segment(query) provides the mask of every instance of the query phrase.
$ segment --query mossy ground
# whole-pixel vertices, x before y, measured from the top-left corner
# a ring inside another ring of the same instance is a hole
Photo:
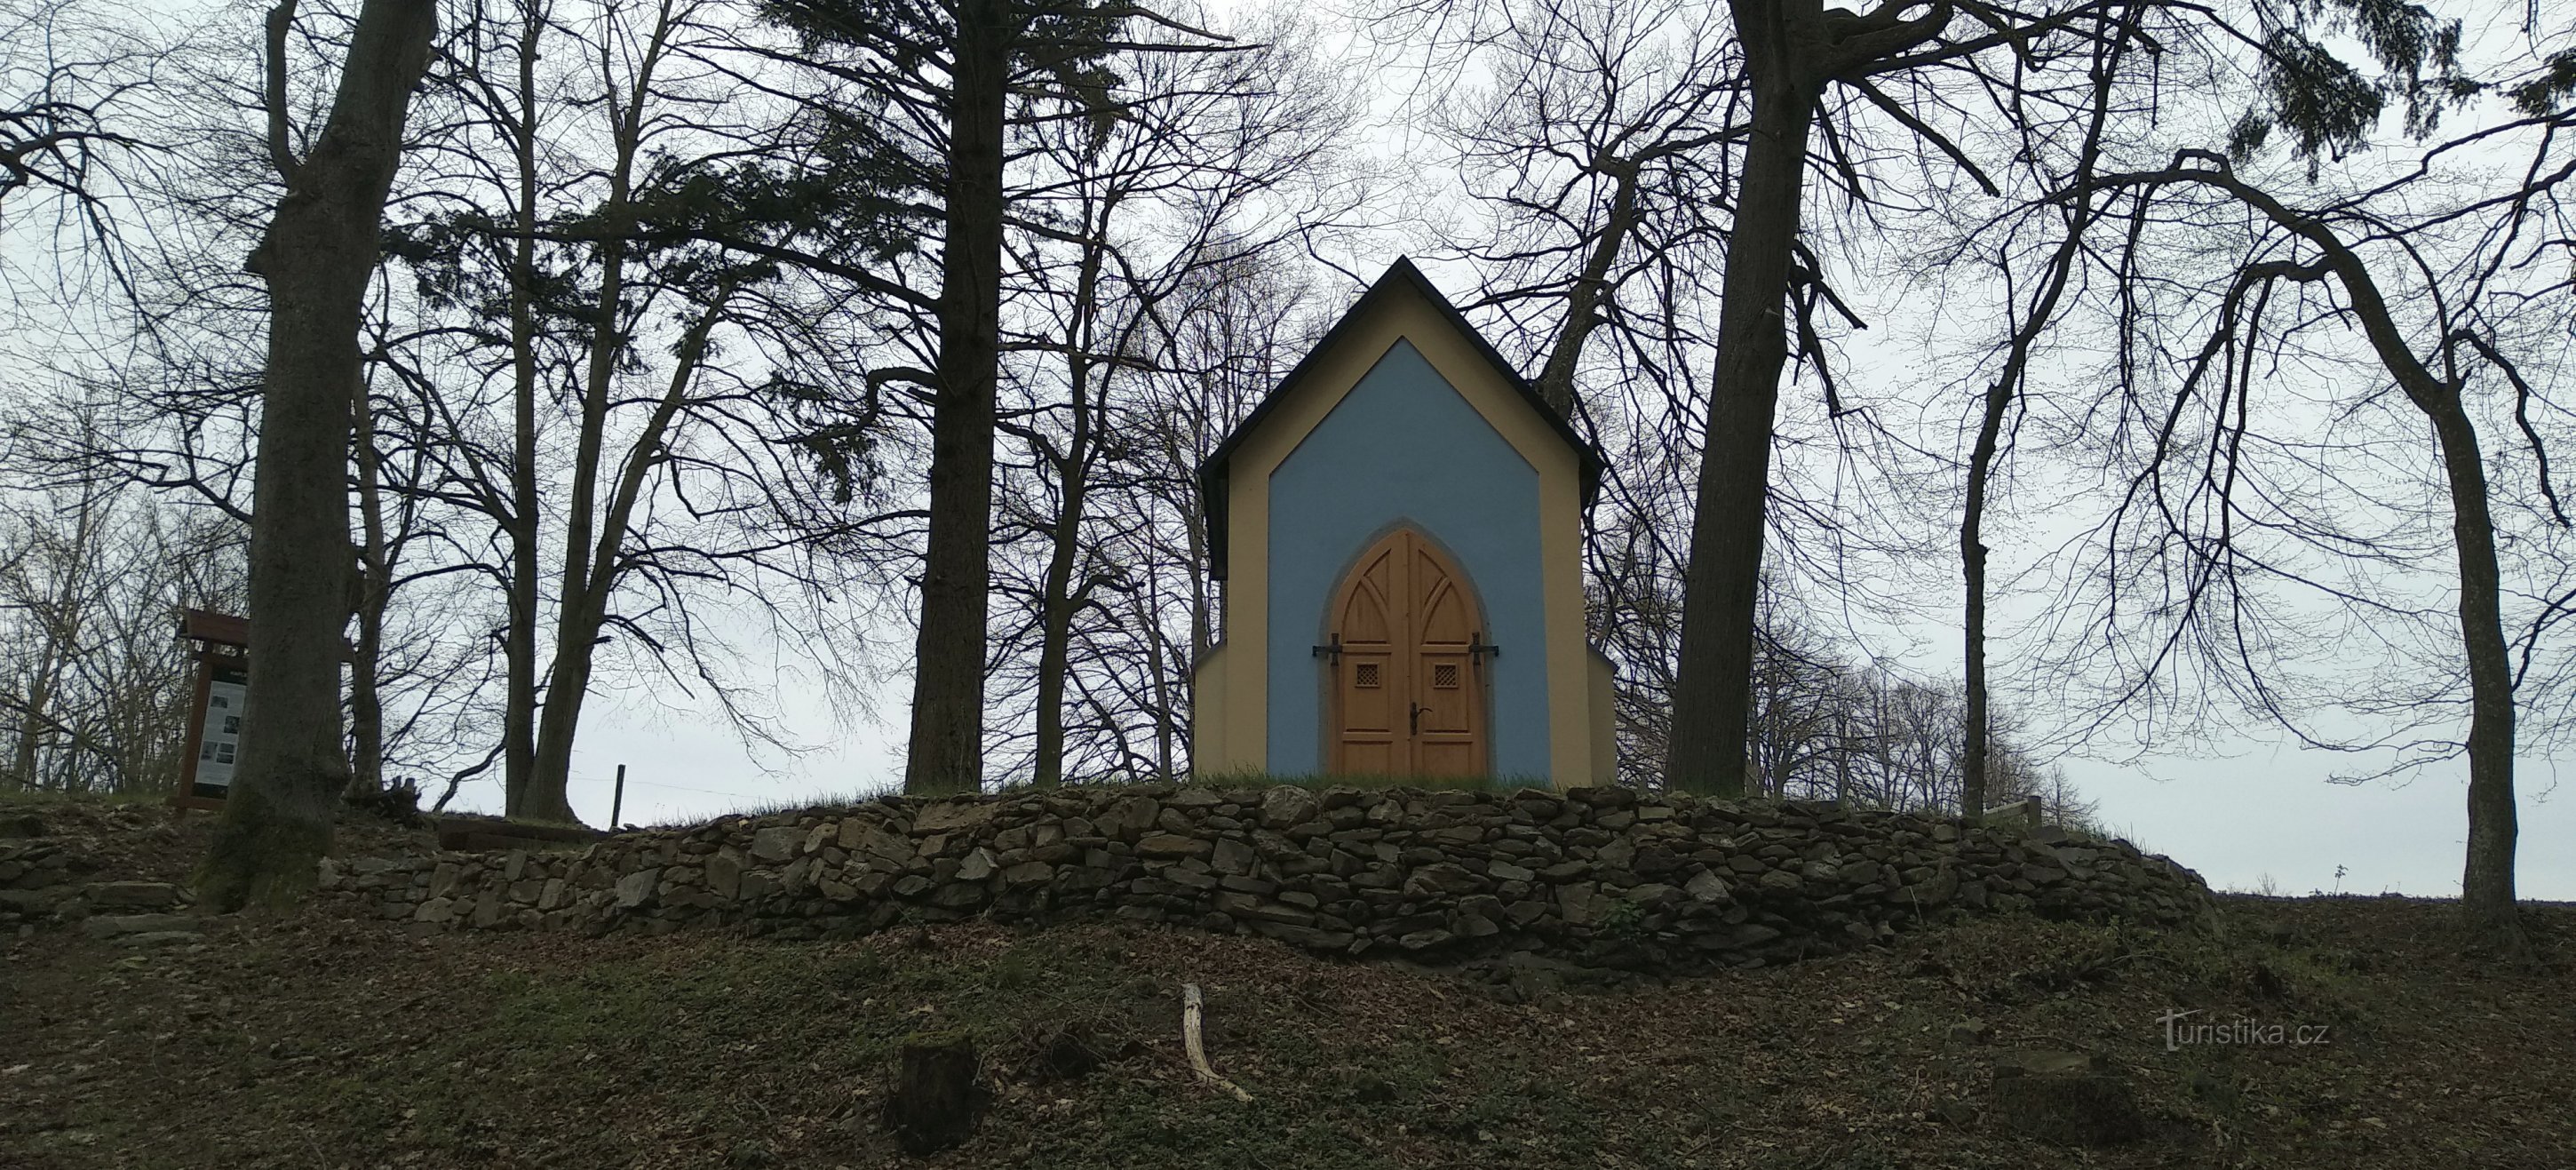
[[[1101,923],[1025,933],[976,923],[832,943],[778,943],[711,932],[652,937],[503,934],[410,938],[399,926],[294,916],[248,922],[192,948],[135,952],[59,932],[0,945],[0,1166],[992,1167],[1265,1170],[1312,1167],[2560,1167],[2576,1143],[2576,1006],[2565,993],[2576,947],[2576,909],[2534,909],[2546,969],[2504,969],[2454,945],[2449,905],[2390,899],[2226,900],[2220,929],[2202,934],[1998,919],[1910,936],[1894,947],[1779,969],[1547,993],[1521,1003],[1463,975],[1391,964],[1320,961],[1262,940]],[[2029,1047],[2104,1052],[2133,1074],[2153,1132],[2140,1144],[2078,1154],[2013,1135],[1984,1107],[1994,1059]],[[904,1036],[962,1031],[982,1050],[997,1099],[974,1142],[923,1161],[897,1155],[879,1125],[879,1097]],[[2326,1028],[2324,1044],[2164,1046],[2160,1014],[2196,1008],[2207,1018]],[[1196,1084],[1180,1052],[1178,995],[1185,980],[1208,989],[1209,1051],[1219,1070],[1254,1094],[1248,1106]],[[1070,1080],[1054,1058],[1068,1033],[1101,1063]]]

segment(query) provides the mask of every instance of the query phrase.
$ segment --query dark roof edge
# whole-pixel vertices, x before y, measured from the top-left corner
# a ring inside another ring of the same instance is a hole
[[[1227,577],[1227,493],[1223,490],[1227,462],[1246,438],[1266,422],[1289,388],[1297,384],[1322,355],[1340,343],[1374,304],[1400,280],[1428,300],[1527,404],[1578,456],[1579,502],[1587,511],[1596,500],[1605,465],[1597,447],[1575,430],[1569,421],[1548,406],[1536,386],[1513,366],[1407,256],[1400,256],[1351,306],[1198,467],[1202,508],[1206,523],[1212,577],[1221,581]]]

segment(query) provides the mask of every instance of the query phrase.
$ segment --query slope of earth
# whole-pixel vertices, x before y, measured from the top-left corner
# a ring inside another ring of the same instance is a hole
[[[1552,969],[1481,975],[1318,959],[1264,940],[1102,923],[1022,933],[976,923],[829,943],[779,943],[720,935],[408,934],[399,927],[302,915],[230,924],[196,942],[140,951],[63,931],[0,941],[0,1166],[11,1167],[1112,1167],[1294,1168],[1313,1167],[2565,1167],[2576,1144],[2576,1005],[2565,992],[2576,951],[2576,907],[2534,907],[2540,965],[2506,969],[2457,943],[2447,905],[2394,899],[2228,900],[2211,930],[2171,934],[2013,919],[1979,921],[1829,960],[1687,980],[1594,982],[1590,973]],[[2020,1135],[1997,1100],[1995,1066],[2031,1049],[2105,1056],[2135,1089],[2146,1132],[2122,1146],[2070,1150]],[[908,1033],[961,1030],[979,1042],[994,1097],[978,1135],[964,1147],[919,1160],[896,1153],[879,1120],[895,1048]],[[1184,981],[1208,989],[1208,1050],[1249,1104],[1196,1084],[1181,1053],[1178,999]]]
[[[39,840],[58,847],[71,858],[71,870],[83,879],[184,884],[203,855],[217,822],[211,813],[176,813],[158,799],[126,802],[0,793],[0,841]],[[406,827],[354,811],[335,826],[333,851],[341,856],[394,855],[436,852],[436,835],[425,821]]]

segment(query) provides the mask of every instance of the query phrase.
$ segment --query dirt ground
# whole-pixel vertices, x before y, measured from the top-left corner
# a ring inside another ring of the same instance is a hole
[[[2509,962],[2462,944],[2448,905],[2411,899],[2228,899],[2209,928],[2177,933],[1999,918],[1907,936],[1891,947],[1786,967],[1664,981],[1542,971],[1517,980],[1385,963],[1323,961],[1263,940],[1102,923],[1025,932],[974,924],[829,943],[780,943],[709,932],[649,937],[482,933],[413,938],[403,927],[307,914],[209,922],[200,939],[140,948],[57,929],[0,941],[0,1167],[1189,1167],[1277,1170],[1312,1167],[2576,1167],[2576,906],[2533,906],[2537,962]],[[897,1154],[880,1121],[896,1044],[921,1030],[959,1030],[977,1041],[993,1098],[974,1140],[923,1160]],[[1996,1068],[2089,1057],[2136,1103],[2141,1132],[2117,1145],[2068,1147],[2022,1132]],[[188,832],[144,824],[95,832],[127,878],[181,875]],[[1250,1104],[1197,1084],[1181,1052],[1178,998],[1185,981],[1208,989],[1210,1056]],[[412,849],[416,836],[389,828],[345,846]]]

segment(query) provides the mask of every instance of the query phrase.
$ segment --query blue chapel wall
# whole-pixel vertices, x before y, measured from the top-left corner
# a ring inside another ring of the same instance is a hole
[[[1321,773],[1325,676],[1312,647],[1326,640],[1327,606],[1358,556],[1399,523],[1411,523],[1456,559],[1481,607],[1486,639],[1503,651],[1488,660],[1490,763],[1496,778],[1544,783],[1551,772],[1537,472],[1435,369],[1410,342],[1399,340],[1272,473],[1268,489],[1268,655],[1267,770],[1277,775]]]

